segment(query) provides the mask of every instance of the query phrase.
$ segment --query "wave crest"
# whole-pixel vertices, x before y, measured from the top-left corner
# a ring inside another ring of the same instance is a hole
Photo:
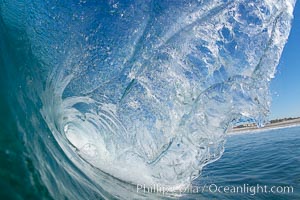
[[[34,2],[27,0],[20,12],[26,20],[21,27],[26,34],[30,43],[32,53],[42,65],[39,71],[32,70],[31,75],[35,83],[44,85],[35,89],[42,103],[41,113],[55,139],[66,156],[93,182],[102,182],[94,177],[94,168],[121,180],[135,184],[159,184],[179,187],[187,185],[198,176],[203,166],[219,158],[222,154],[226,131],[233,123],[250,120],[261,124],[268,113],[270,101],[268,86],[273,76],[290,29],[294,1],[211,1],[197,1],[146,1],[142,3],[131,1],[109,1],[102,3],[80,1],[76,3]],[[0,2],[4,22],[15,30],[20,21],[12,13],[16,10],[12,3]],[[93,167],[87,169],[83,162]]]

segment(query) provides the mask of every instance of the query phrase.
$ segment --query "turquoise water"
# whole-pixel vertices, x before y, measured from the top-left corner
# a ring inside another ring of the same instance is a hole
[[[212,181],[206,174],[210,166],[217,171],[212,163],[223,155],[227,128],[237,123],[252,122],[262,125],[268,116],[270,103],[269,86],[290,31],[295,0],[271,1],[176,1],[62,1],[0,0],[0,84],[0,105],[1,111],[0,128],[0,191],[2,199],[140,199],[165,198],[160,194],[147,194],[137,193],[137,185],[159,184],[177,191],[193,182],[202,173],[204,178],[200,183]],[[245,144],[245,153],[254,154],[251,144]],[[258,163],[265,162],[265,157],[253,157]],[[231,172],[225,172],[219,178],[229,176]],[[274,158],[282,156],[278,150]],[[237,139],[232,145],[240,144]],[[268,151],[261,155],[268,157]],[[167,195],[175,197],[176,192]],[[234,159],[227,163],[234,164]]]

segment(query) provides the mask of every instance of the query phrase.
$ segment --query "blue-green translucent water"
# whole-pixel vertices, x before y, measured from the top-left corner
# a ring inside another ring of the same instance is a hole
[[[236,123],[250,122],[263,123],[270,107],[269,86],[289,34],[295,0],[275,1],[241,1],[215,0],[207,1],[185,0],[172,1],[168,0],[123,1],[107,0],[94,1],[74,0],[69,1],[43,0],[0,0],[0,115],[0,187],[1,199],[140,199],[167,198],[159,194],[142,194],[136,192],[136,184],[161,184],[167,187],[174,186],[175,191],[186,186],[196,179],[206,165],[220,158],[223,153],[227,129]],[[267,158],[241,155],[238,159],[248,159],[263,163]],[[286,151],[273,152],[272,159],[279,159]],[[229,175],[224,164],[220,179]],[[205,170],[199,183],[208,181]],[[256,151],[245,145],[246,153],[252,154]],[[243,171],[242,162],[238,162],[239,172]],[[226,165],[235,164],[235,158]],[[266,151],[262,156],[270,157]],[[232,145],[240,144],[237,139]]]

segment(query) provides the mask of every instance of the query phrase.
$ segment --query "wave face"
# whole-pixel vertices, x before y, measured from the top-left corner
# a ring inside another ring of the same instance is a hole
[[[158,184],[178,188],[189,184],[198,177],[203,166],[218,159],[222,153],[227,128],[236,122],[251,121],[262,124],[267,116],[270,102],[269,84],[274,75],[279,59],[290,30],[294,0],[234,1],[200,1],[192,0],[180,1],[156,0],[134,1],[51,1],[12,0],[0,2],[3,29],[7,37],[20,47],[13,49],[14,54],[24,59],[8,71],[19,79],[10,85],[15,92],[18,103],[25,118],[19,121],[19,129],[23,133],[25,144],[37,171],[50,194],[55,198],[67,197],[71,199],[79,199],[98,196],[105,198],[116,197],[130,198],[137,194],[128,194],[128,191],[134,191],[134,184]],[[7,54],[6,59],[12,59],[12,55]]]

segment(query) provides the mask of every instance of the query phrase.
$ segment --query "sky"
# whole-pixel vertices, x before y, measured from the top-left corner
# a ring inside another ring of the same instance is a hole
[[[271,106],[269,119],[281,118],[288,117],[300,117],[300,4],[299,0],[297,1],[294,11],[294,17],[291,30],[288,41],[285,47],[280,60],[275,77],[271,82],[271,86],[272,102]]]

